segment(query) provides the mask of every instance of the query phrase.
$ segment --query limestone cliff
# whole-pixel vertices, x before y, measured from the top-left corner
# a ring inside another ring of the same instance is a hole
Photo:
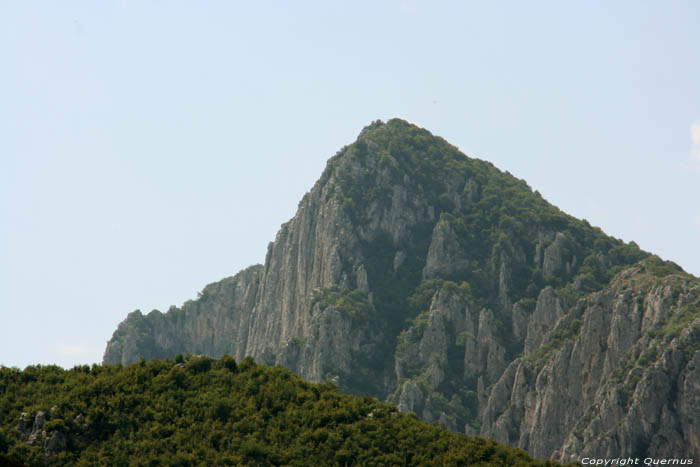
[[[114,334],[107,347],[103,362],[127,364],[141,358],[169,357],[181,353],[250,356],[263,363],[284,365],[311,381],[333,380],[343,391],[372,394],[453,430],[488,436],[526,449],[536,456],[574,459],[579,455],[698,455],[698,373],[700,333],[699,281],[677,267],[559,211],[521,181],[481,160],[468,158],[440,138],[398,119],[365,127],[355,143],[340,150],[268,248],[265,263],[206,287],[199,298],[167,312],[131,313]]]
[[[526,449],[534,456],[554,456],[563,460],[577,460],[581,454],[605,458],[620,456],[674,458],[685,452],[687,458],[699,459],[700,406],[700,284],[698,280],[682,273],[667,274],[651,261],[644,261],[617,274],[610,287],[582,298],[563,315],[557,316],[558,302],[542,303],[543,291],[537,304],[550,309],[553,316],[551,330],[545,334],[544,344],[510,363],[491,391],[481,417],[483,435]]]

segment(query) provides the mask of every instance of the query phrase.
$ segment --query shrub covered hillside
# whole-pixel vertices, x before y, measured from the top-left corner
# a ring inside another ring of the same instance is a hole
[[[87,466],[106,465],[435,465],[553,465],[549,462],[534,460],[521,451],[478,438],[469,438],[419,420],[373,398],[341,395],[331,383],[310,384],[283,368],[258,365],[248,358],[238,363],[227,355],[218,361],[201,355],[183,359],[180,355],[173,360],[144,361],[128,366],[79,366],[67,371],[55,366],[30,366],[23,371],[13,368],[0,368],[0,463],[16,460],[32,465],[42,464]]]

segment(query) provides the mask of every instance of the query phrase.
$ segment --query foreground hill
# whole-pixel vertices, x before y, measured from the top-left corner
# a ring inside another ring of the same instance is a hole
[[[144,358],[160,358],[188,352],[215,356],[254,357],[257,361],[285,366],[312,382],[334,381],[343,392],[371,395],[397,404],[400,410],[468,434],[479,434],[528,450],[533,456],[573,461],[585,455],[600,457],[700,457],[700,351],[700,281],[679,268],[560,211],[518,179],[481,160],[469,158],[441,138],[399,119],[367,126],[354,143],[341,149],[328,163],[318,182],[302,199],[295,217],[283,225],[268,249],[264,265],[253,266],[232,277],[205,287],[198,299],[166,312],[132,313],[119,326],[105,350],[104,362],[127,364]]]
[[[534,460],[521,451],[489,441],[457,434],[397,412],[396,408],[372,398],[341,395],[332,384],[309,384],[285,369],[261,366],[248,359],[238,363],[231,356],[218,360],[198,356],[182,359],[142,362],[129,366],[84,366],[68,371],[53,366],[29,367],[23,370],[0,368],[0,464],[12,457],[28,463],[81,466],[110,465],[363,465],[499,465],[545,466],[553,463]]]

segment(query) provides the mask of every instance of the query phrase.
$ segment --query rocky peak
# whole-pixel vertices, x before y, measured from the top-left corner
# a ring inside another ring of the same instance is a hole
[[[385,123],[377,121],[364,128],[356,141],[332,156],[319,180],[303,198],[295,216],[283,225],[268,249],[264,263],[206,287],[199,298],[167,312],[131,313],[109,341],[103,362],[128,364],[140,358],[168,357],[180,353],[251,356],[263,363],[282,365],[313,381],[332,380],[344,391],[372,395],[395,402],[400,408],[456,430],[486,435],[530,450],[539,457],[570,456],[589,448],[625,457],[633,445],[618,441],[633,436],[631,408],[665,410],[654,427],[647,427],[635,440],[651,440],[668,435],[668,416],[681,416],[675,407],[692,402],[690,392],[667,392],[674,401],[665,406],[643,382],[693,391],[694,334],[679,334],[667,341],[648,333],[667,333],[694,326],[697,281],[678,268],[559,211],[522,181],[484,161],[467,157],[441,138],[395,118]],[[696,449],[697,425],[673,425],[678,440],[690,440],[686,452]],[[602,409],[628,418],[628,425],[616,426],[617,445],[603,440],[612,434]],[[648,371],[661,357],[669,373]],[[650,454],[663,451],[650,441],[645,448]]]

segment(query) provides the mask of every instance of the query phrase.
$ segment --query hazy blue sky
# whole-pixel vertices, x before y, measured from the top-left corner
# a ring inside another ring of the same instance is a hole
[[[616,236],[676,262],[697,276],[700,272],[700,2],[562,2],[355,2],[5,2],[0,8],[0,364],[23,367],[35,363],[73,364],[100,361],[107,340],[128,312],[180,305],[208,284],[264,259],[266,247],[320,174],[327,159],[374,119],[405,118],[443,137],[469,155],[485,159],[525,180],[552,203]]]

